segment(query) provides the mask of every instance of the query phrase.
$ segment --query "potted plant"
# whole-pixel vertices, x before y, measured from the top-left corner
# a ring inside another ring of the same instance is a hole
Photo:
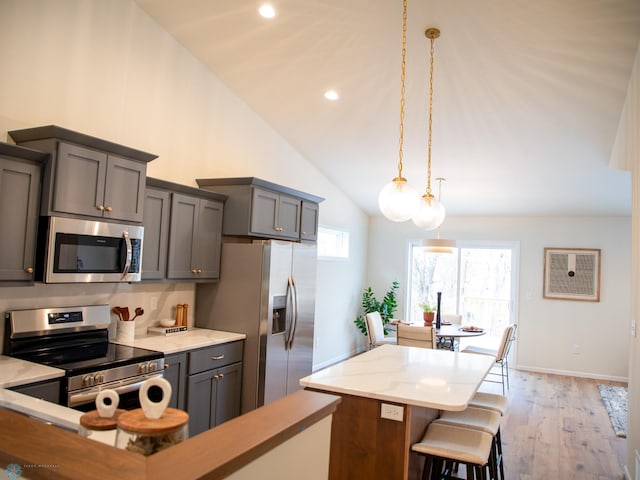
[[[376,311],[380,312],[383,321],[383,325],[386,327],[392,318],[397,308],[396,292],[399,287],[399,282],[394,280],[391,287],[386,293],[382,301],[377,299],[371,287],[369,287],[362,293],[362,307],[364,314],[357,317],[354,322],[360,331],[365,335],[367,334],[364,315]],[[385,327],[385,335],[389,332]]]
[[[435,313],[435,309],[432,305],[427,302],[418,304],[423,311],[423,318],[425,326],[432,326],[434,321]]]

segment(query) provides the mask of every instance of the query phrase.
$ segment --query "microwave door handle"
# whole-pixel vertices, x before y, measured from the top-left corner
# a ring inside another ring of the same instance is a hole
[[[132,247],[131,242],[128,235],[128,232],[124,231],[123,236],[125,242],[126,248],[126,258],[123,273],[122,271],[121,279],[125,279],[129,271],[131,263],[132,257]]]

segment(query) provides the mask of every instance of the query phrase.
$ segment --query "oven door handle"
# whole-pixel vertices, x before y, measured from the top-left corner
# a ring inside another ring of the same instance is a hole
[[[121,276],[121,280],[124,280],[129,271],[131,264],[133,251],[132,253],[132,247],[131,242],[129,238],[128,232],[124,231],[123,236],[125,242],[126,248],[126,258],[125,262],[124,269]]]
[[[89,391],[70,394],[68,400],[68,407],[74,408],[73,407],[95,401],[100,391],[109,389],[114,391],[120,395],[134,391],[139,390],[143,383],[147,380],[154,377],[163,377],[163,373],[161,372],[156,373],[158,374],[148,375],[142,380],[136,381],[132,383],[115,387],[111,387],[107,384],[92,388]]]

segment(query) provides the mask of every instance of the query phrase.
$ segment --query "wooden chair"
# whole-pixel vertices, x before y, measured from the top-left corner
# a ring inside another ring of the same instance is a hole
[[[396,337],[391,335],[385,337],[383,323],[379,312],[372,312],[365,315],[365,321],[369,343],[369,348],[385,344],[394,344],[397,342]]]
[[[413,326],[400,323],[397,326],[397,344],[399,345],[412,346],[426,348],[436,348],[437,341],[436,338],[436,331],[435,327],[419,326]]]
[[[462,352],[467,353],[480,354],[494,356],[496,360],[496,366],[500,367],[500,373],[489,372],[487,376],[492,375],[499,376],[500,380],[494,380],[491,378],[485,378],[485,381],[502,384],[503,396],[505,393],[505,379],[506,381],[506,388],[509,389],[508,361],[508,357],[512,344],[515,339],[515,334],[517,325],[513,324],[505,327],[498,349],[493,349],[474,346],[472,345],[462,350]]]

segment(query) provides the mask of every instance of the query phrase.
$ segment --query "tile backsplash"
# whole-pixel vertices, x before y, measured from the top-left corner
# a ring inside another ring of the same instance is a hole
[[[148,326],[158,325],[160,318],[175,318],[175,304],[189,304],[188,325],[193,326],[195,299],[195,283],[141,284],[114,283],[96,284],[42,284],[38,283],[33,286],[17,287],[0,287],[0,310],[2,317],[0,324],[0,341],[4,340],[4,312],[10,310],[30,309],[69,306],[107,304],[112,308],[116,306],[128,307],[133,317],[136,306],[144,309],[144,314],[136,319],[136,336],[145,335]],[[111,319],[110,337],[115,335],[115,326],[118,316],[112,312]]]

